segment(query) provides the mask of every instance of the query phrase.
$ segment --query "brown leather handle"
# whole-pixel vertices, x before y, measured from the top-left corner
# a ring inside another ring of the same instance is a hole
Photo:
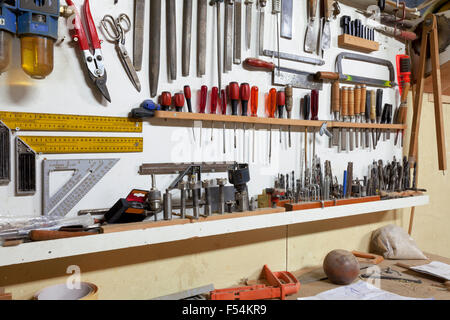
[[[359,116],[361,112],[360,110],[361,106],[361,88],[360,86],[356,86],[355,88],[354,95],[354,114]]]
[[[360,113],[363,117],[365,115],[366,105],[367,100],[366,99],[367,89],[366,85],[362,85],[361,88],[361,98]]]
[[[348,93],[348,114],[351,118],[352,117],[355,115],[355,95],[354,88],[349,88]]]
[[[315,76],[316,79],[323,80],[333,80],[335,81],[340,79],[339,73],[329,72],[317,72]]]
[[[248,58],[244,61],[244,65],[259,69],[261,69],[272,72],[275,68],[275,64],[260,59],[254,58]]]
[[[341,106],[342,108],[341,113],[343,117],[347,117],[348,115],[348,93],[349,91],[347,87],[343,87],[341,90]]]
[[[33,241],[44,241],[58,239],[77,237],[83,236],[94,235],[99,233],[97,232],[76,232],[60,231],[38,230],[32,230],[30,233],[30,239]]]
[[[334,81],[332,85],[332,111],[335,112],[340,112],[340,85],[339,81]]]

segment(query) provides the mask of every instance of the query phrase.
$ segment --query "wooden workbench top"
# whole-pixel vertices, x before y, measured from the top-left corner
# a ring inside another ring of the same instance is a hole
[[[393,269],[422,280],[421,284],[406,282],[395,280],[381,280],[381,289],[387,291],[406,297],[421,298],[433,298],[437,300],[450,300],[450,292],[438,286],[442,281],[437,278],[400,267],[395,264],[402,262],[411,265],[421,265],[426,264],[432,261],[439,261],[445,263],[450,264],[450,259],[436,255],[426,253],[424,254],[431,260],[385,260],[378,265],[381,269],[389,267]],[[287,297],[288,300],[296,300],[297,298],[314,296],[322,292],[341,287],[332,283],[328,280],[323,280],[303,284],[301,283],[300,291],[295,295]],[[322,267],[313,267],[303,269],[293,273],[297,278],[308,273],[315,273],[319,274],[323,271]],[[357,278],[355,282],[365,279]]]

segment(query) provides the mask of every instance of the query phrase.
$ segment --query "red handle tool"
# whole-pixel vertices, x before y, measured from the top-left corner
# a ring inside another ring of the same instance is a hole
[[[203,86],[201,87],[200,98],[199,113],[205,113],[207,100],[207,94],[208,90],[207,86]]]
[[[268,108],[268,114],[269,118],[274,118],[275,116],[277,99],[277,90],[273,88],[269,90]]]
[[[184,94],[188,108],[188,110],[191,114],[193,111],[192,112],[191,96],[192,98],[190,86],[186,85],[184,88]]]
[[[216,87],[213,87],[211,93],[210,109],[210,113],[212,114],[216,114],[217,107],[218,101],[218,90],[220,90]]]
[[[319,94],[318,90],[312,90],[311,95],[311,120],[318,120],[319,102]]]
[[[184,98],[183,93],[176,93],[174,97],[174,101],[176,110],[178,112],[182,112],[182,111],[184,104]]]
[[[232,105],[232,114],[233,116],[237,116],[238,114],[238,103],[240,98],[239,85],[237,82],[231,82],[229,86],[230,96],[231,101]]]
[[[223,115],[226,115],[227,111],[228,99],[227,95],[226,90],[222,89],[221,92],[221,110]]]
[[[278,112],[278,116],[279,118],[283,118],[283,113],[285,105],[285,100],[286,102],[285,96],[285,92],[283,91],[278,91],[277,94],[277,100]]]
[[[248,105],[250,98],[250,85],[247,83],[243,83],[242,85],[241,83],[240,91],[242,107],[242,116],[247,116],[248,114]]]
[[[259,102],[258,100],[259,92],[259,88],[255,86],[254,85],[251,89],[251,116],[253,117],[257,117],[258,106]]]
[[[172,97],[170,92],[164,92],[161,94],[160,101],[161,107],[163,111],[169,111],[169,109],[172,103]]]

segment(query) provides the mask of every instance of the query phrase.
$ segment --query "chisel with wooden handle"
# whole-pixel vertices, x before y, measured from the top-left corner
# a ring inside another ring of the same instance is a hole
[[[360,86],[356,86],[355,88],[354,95],[354,112],[355,122],[358,123],[360,122],[360,117],[361,97],[361,88]],[[359,130],[357,127],[355,130],[355,146],[358,150],[359,146]]]
[[[409,82],[405,84],[405,85],[402,92],[401,103],[397,113],[397,117],[395,122],[398,124],[404,124],[406,123],[407,113],[407,101],[410,87],[410,83]],[[397,145],[398,138],[400,133],[400,130],[397,130],[397,132],[395,140],[395,145]],[[402,144],[401,144],[403,147],[403,140],[404,130],[401,130],[402,137]]]
[[[366,85],[362,85],[361,87],[360,110],[360,118],[359,116],[360,123],[363,123],[365,118],[366,102],[366,94],[367,90]],[[360,144],[363,149],[365,146],[365,136],[363,133],[363,129],[360,130],[361,136]]]
[[[286,102],[287,118],[290,119],[291,119],[293,106],[293,90],[292,86],[289,85],[285,87],[285,96]],[[288,132],[289,138],[288,137],[289,148],[291,148],[291,127],[289,124],[288,128]]]
[[[349,120],[350,122],[354,122],[355,118],[355,103],[354,88],[350,87],[349,89],[348,87],[348,112]],[[349,139],[350,151],[354,151],[354,133],[352,128],[350,128],[350,134]]]
[[[347,87],[343,87],[341,90],[341,117],[343,122],[347,122],[348,120],[348,93],[349,91]],[[343,128],[341,132],[341,150],[346,151],[347,149],[347,129]]]
[[[340,85],[339,81],[334,81],[332,85],[332,96],[331,100],[332,106],[332,111],[334,116],[334,120],[336,121],[340,121]],[[339,136],[340,138],[339,131],[343,129],[333,128],[333,133],[332,146],[336,146],[340,147],[339,144]]]
[[[371,96],[370,113],[370,117],[371,123],[376,123],[376,100],[377,100],[376,96],[376,92],[375,90],[371,90]],[[376,148],[376,138],[374,129],[372,129],[372,146],[375,151]]]

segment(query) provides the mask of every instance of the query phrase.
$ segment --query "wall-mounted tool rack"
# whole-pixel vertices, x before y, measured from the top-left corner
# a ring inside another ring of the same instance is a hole
[[[338,47],[341,48],[358,51],[366,53],[370,53],[379,50],[380,44],[377,42],[346,34],[343,34],[338,37]]]
[[[274,118],[248,117],[242,116],[220,115],[216,114],[182,113],[167,111],[156,111],[154,117],[151,119],[161,119],[169,121],[178,120],[203,121],[207,122],[228,123],[256,124],[261,125],[276,125],[296,127],[304,128],[306,127],[319,129],[326,122],[328,128],[364,128],[371,129],[394,130],[403,130],[407,129],[407,126],[402,124],[387,124],[365,123],[361,123],[341,122],[321,120],[318,121],[308,120],[284,119]]]

